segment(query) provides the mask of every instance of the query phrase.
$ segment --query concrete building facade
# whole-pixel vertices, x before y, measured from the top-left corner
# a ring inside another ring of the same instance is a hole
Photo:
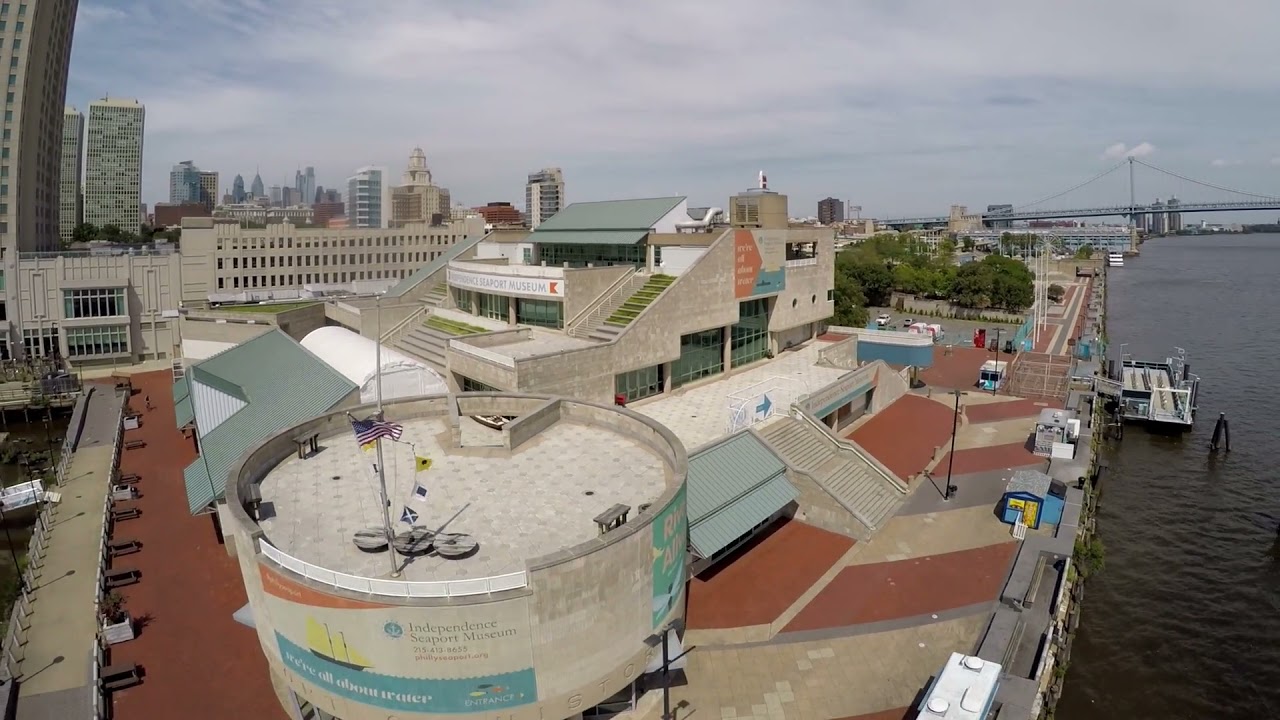
[[[61,150],[60,171],[58,228],[60,240],[64,245],[72,241],[75,227],[83,221],[82,189],[85,116],[73,107],[67,107],[64,113]]]
[[[99,227],[114,225],[127,232],[136,232],[140,229],[141,183],[145,113],[143,105],[135,100],[104,98],[90,102],[87,126],[84,214],[85,221]]]
[[[402,184],[391,189],[391,212],[390,227],[401,227],[420,224],[438,224],[450,221],[450,195],[447,189],[434,184],[431,172],[426,161],[425,154],[421,148],[414,148],[402,178]]]
[[[67,75],[78,0],[27,0],[21,3],[4,3],[0,8],[0,61],[6,66],[8,78],[0,162],[0,246],[10,251],[50,251],[57,247],[60,229],[60,169],[58,151],[62,142]]]
[[[819,201],[817,214],[818,222],[824,225],[829,225],[845,221],[845,204],[838,198],[828,197]]]
[[[525,217],[530,228],[536,228],[565,207],[565,184],[562,170],[558,168],[545,168],[537,172],[528,175],[526,187],[526,204]]]
[[[190,303],[253,301],[307,297],[339,293],[367,293],[386,289],[447,252],[455,243],[484,234],[481,218],[442,226],[416,226],[396,229],[360,228],[338,229],[300,228],[286,221],[258,229],[243,228],[239,223],[220,222],[212,218],[186,218],[182,226],[182,251],[183,299]]]

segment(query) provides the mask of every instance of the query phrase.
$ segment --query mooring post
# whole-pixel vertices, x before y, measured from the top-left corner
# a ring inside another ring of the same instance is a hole
[[[1226,417],[1224,412],[1220,412],[1219,416],[1216,422],[1210,444],[1210,451],[1215,452],[1219,449],[1220,441],[1226,428]],[[1229,436],[1227,442],[1227,448],[1229,451]]]

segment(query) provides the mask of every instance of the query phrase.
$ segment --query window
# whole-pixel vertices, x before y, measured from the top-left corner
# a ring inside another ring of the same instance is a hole
[[[459,375],[462,392],[502,392],[500,389],[472,379],[464,376]]]
[[[731,367],[737,367],[748,364],[764,357],[769,350],[768,321],[768,299],[754,299],[739,303],[739,322],[732,326],[731,339]]]
[[[43,328],[23,328],[23,341],[26,357],[31,358],[59,357],[58,329],[56,325]]]
[[[679,387],[689,382],[723,372],[723,331],[719,328],[690,334],[681,337],[680,357],[672,364],[672,387]]]
[[[64,317],[69,319],[82,318],[110,317],[127,315],[123,288],[106,288],[104,289],[74,289],[64,290]]]
[[[563,304],[559,301],[516,299],[516,317],[517,323],[558,329],[563,327]]]
[[[452,293],[455,305],[460,311],[468,312],[472,312],[471,291],[457,288],[453,288]]]
[[[657,365],[615,375],[615,394],[622,395],[629,402],[659,394],[663,391],[664,380],[661,365]]]
[[[492,319],[507,322],[509,318],[509,301],[508,297],[476,292],[476,309],[479,315]]]
[[[826,298],[828,302],[833,302],[835,298],[835,293],[834,289],[828,289]]]
[[[538,249],[539,258],[550,266],[561,266],[566,263],[572,267],[585,267],[588,263],[598,266],[619,265],[632,265],[638,267],[646,265],[646,245],[642,244],[625,245],[553,244],[539,244]],[[661,264],[661,248],[655,247],[655,264]]]
[[[523,264],[528,265],[533,265],[533,251],[531,247],[526,247],[522,249],[522,258]]]
[[[128,326],[98,326],[71,328],[65,330],[67,341],[67,352],[69,357],[80,357],[98,355],[115,355],[128,353]]]

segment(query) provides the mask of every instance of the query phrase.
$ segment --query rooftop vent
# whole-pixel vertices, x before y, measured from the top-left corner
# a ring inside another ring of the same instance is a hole
[[[938,715],[944,715],[949,709],[949,704],[945,699],[939,698],[931,698],[927,703],[926,708],[928,712]]]
[[[963,659],[961,665],[967,669],[975,671],[980,671],[985,666],[985,662],[981,658],[974,656],[968,656]]]

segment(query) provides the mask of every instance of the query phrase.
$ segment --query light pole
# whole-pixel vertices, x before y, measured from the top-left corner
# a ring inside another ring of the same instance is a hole
[[[18,557],[15,550],[13,540],[3,512],[3,506],[0,502],[0,525],[3,525],[6,541],[8,545],[12,560],[16,579],[20,592],[27,590]]]
[[[676,720],[671,712],[670,697],[670,670],[673,665],[693,651],[695,646],[684,648],[682,652],[674,657],[670,656],[669,638],[672,632],[676,630],[681,621],[676,620],[661,629],[660,641],[662,657],[662,662],[660,667],[662,675],[662,682],[661,686],[663,707],[662,720]]]
[[[996,337],[993,354],[995,358],[997,377],[1000,377],[999,365],[1000,349],[1000,339],[1002,331],[1002,328],[997,327],[996,332]],[[992,383],[992,396],[996,395],[999,382],[997,381]]]
[[[955,396],[955,403],[953,419],[953,426],[951,442],[951,449],[948,458],[948,467],[944,497],[944,500],[950,500],[956,488],[952,484],[952,474],[954,459],[956,438],[960,408],[961,391],[956,390],[952,392]]]

